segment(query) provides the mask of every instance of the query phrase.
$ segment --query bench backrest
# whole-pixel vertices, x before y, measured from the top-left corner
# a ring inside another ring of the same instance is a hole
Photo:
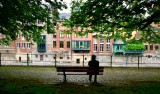
[[[88,72],[92,70],[90,67],[75,67],[71,66],[73,67],[69,67],[67,66],[63,67],[57,66],[59,67],[55,67],[57,68],[57,72],[65,72],[63,71],[68,72]],[[102,72],[104,71],[104,67],[99,67],[95,69],[97,70],[95,71]],[[93,70],[94,70],[94,69],[93,68]]]

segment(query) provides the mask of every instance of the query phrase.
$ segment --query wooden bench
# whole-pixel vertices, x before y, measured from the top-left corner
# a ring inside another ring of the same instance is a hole
[[[64,77],[64,82],[66,82],[66,75],[89,75],[88,72],[92,72],[93,75],[96,75],[94,74],[99,75],[103,75],[104,67],[99,67],[95,69],[96,68],[92,68],[92,69],[89,67],[81,67],[77,66],[79,67],[75,66],[70,66],[72,67],[68,66],[57,66],[56,68],[58,73],[56,74],[59,75],[63,75]],[[95,71],[96,69],[96,73]]]

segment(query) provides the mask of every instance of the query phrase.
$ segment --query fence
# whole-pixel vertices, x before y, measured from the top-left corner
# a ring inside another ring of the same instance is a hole
[[[88,61],[90,60],[91,56],[91,55],[84,54],[83,56],[82,54],[76,55],[68,55],[50,54],[33,54],[29,53],[27,54],[23,54],[5,53],[0,53],[0,66],[4,65],[8,65],[31,66],[88,66]],[[100,66],[113,67],[120,67],[118,66],[127,67],[160,67],[160,57],[141,56],[131,55],[106,55],[102,54],[104,55],[96,55],[97,60],[100,62]]]

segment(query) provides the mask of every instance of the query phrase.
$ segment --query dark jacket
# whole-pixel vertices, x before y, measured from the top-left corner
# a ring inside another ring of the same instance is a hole
[[[88,62],[89,67],[99,67],[99,61],[95,60],[92,60]]]
[[[89,74],[91,75],[94,74],[98,74],[98,69],[97,69],[99,66],[99,61],[96,60],[92,60],[88,62],[88,64],[90,68],[89,67],[89,72],[86,73]]]

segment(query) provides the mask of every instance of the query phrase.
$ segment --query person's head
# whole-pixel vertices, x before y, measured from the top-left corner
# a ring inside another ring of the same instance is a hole
[[[96,55],[93,54],[91,57],[91,60],[96,60]]]

